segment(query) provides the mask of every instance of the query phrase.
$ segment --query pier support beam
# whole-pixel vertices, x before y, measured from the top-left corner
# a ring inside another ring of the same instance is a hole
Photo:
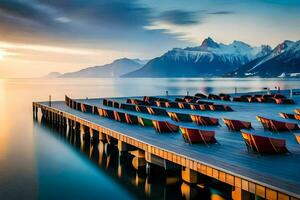
[[[119,140],[118,139],[118,143],[117,146],[120,153],[121,151],[121,153],[123,152],[134,151],[138,149],[133,146],[130,146],[132,145],[126,143]]]
[[[132,161],[132,163],[133,167],[137,170],[141,170],[145,168],[146,164],[145,155],[145,151],[141,150],[137,149],[139,150],[131,151],[129,153],[135,156]]]
[[[181,173],[182,177],[182,180],[190,184],[196,184],[198,180],[197,176],[197,172],[189,168],[183,168]]]
[[[146,151],[145,156],[146,161],[150,163],[158,166],[161,167],[166,170],[181,170],[181,166],[170,161],[165,159],[152,154],[148,152],[147,153]]]
[[[105,142],[107,142],[107,138],[105,133],[101,132],[99,134],[99,140]]]
[[[194,188],[196,187],[193,187],[190,185],[184,182],[181,185],[181,192],[185,199],[186,200],[190,200],[195,199],[196,195],[197,197],[197,191],[198,193],[197,189]],[[204,196],[203,198],[205,198]]]
[[[99,131],[98,131],[94,129],[90,128],[90,136],[91,140],[95,143],[98,143],[99,141]]]

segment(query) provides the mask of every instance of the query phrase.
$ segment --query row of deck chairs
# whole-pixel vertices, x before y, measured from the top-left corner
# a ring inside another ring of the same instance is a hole
[[[128,99],[127,102],[128,103],[139,105],[145,105],[161,107],[166,108],[185,109],[196,110],[200,110],[205,111],[203,110],[218,111],[233,111],[233,110],[230,106],[226,105],[222,105],[214,104],[213,102],[201,101],[200,99],[196,98],[192,99],[195,101],[191,101],[190,96],[187,96],[182,99],[180,98],[176,98],[175,101],[171,101],[167,99],[163,99],[154,97],[150,97],[146,96],[142,99],[144,100]]]
[[[98,114],[98,110],[96,106],[94,106],[87,104],[81,103],[72,99],[67,96],[65,96],[65,104],[71,108],[79,111],[89,113]]]
[[[197,98],[203,99],[218,100],[229,101],[231,100],[231,96],[229,94],[221,93],[218,95],[214,94],[210,94],[206,95],[202,93],[196,93],[193,98],[191,95],[190,99]]]
[[[251,102],[268,103],[285,104],[294,104],[295,102],[291,99],[288,98],[281,94],[263,94],[265,95],[259,94],[255,94],[257,95],[242,95],[238,97],[234,97],[233,100],[233,101],[242,102]]]
[[[201,93],[196,93],[194,97],[190,96],[189,98],[186,98],[190,100],[188,101],[195,101],[195,99],[205,99],[216,100],[231,101],[232,98],[232,101],[243,102],[254,102],[267,103],[286,104],[294,104],[295,102],[291,99],[290,99],[285,96],[281,94],[264,94],[246,95],[242,95],[237,97],[233,97],[233,98],[229,95],[228,94],[220,93],[219,95],[213,94],[206,95]]]
[[[215,136],[215,131],[211,130],[208,130],[178,126],[167,121],[154,120],[141,117],[136,115],[103,108],[99,108],[85,104],[79,103],[71,99],[66,96],[66,104],[71,108],[85,112],[96,114],[116,121],[133,125],[138,124],[144,126],[154,127],[156,131],[160,133],[169,132],[176,132],[181,131],[184,141],[191,144],[199,143],[203,143],[207,144],[212,143],[217,143]],[[244,140],[248,150],[259,153],[285,153],[289,151],[286,148],[284,139],[273,138],[254,134],[243,129],[252,129],[251,123],[239,120],[223,119],[224,122],[229,129],[235,131],[241,131]],[[211,125],[219,125],[218,119],[195,115],[183,114],[184,113],[166,112],[174,121],[196,122],[197,124],[206,126]],[[264,128],[272,131],[299,130],[299,128],[297,124],[286,122],[282,122],[261,117],[256,118],[263,124]],[[116,105],[116,102],[110,102],[110,104],[108,99],[107,104]],[[296,138],[300,144],[300,137]]]

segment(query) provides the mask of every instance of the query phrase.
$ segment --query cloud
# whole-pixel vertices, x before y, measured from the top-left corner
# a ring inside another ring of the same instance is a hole
[[[170,10],[164,12],[159,16],[159,20],[172,24],[177,25],[189,25],[199,23],[200,19],[199,14],[198,16],[197,12],[192,11],[176,10]]]
[[[227,15],[232,14],[235,12],[227,11],[218,11],[214,12],[210,12],[207,14],[218,15]]]

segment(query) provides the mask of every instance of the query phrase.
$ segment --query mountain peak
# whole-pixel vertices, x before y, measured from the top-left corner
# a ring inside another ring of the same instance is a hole
[[[204,47],[217,48],[219,47],[219,44],[214,41],[211,37],[207,37],[209,38],[204,39],[201,45],[201,47]]]

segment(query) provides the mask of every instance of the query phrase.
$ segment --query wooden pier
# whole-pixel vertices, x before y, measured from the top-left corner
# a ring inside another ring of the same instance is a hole
[[[99,140],[116,144],[120,152],[131,152],[135,157],[134,161],[137,169],[149,163],[163,167],[167,170],[174,168],[178,168],[181,170],[182,180],[190,184],[196,184],[200,174],[207,176],[233,186],[233,196],[237,199],[241,199],[244,191],[252,193],[260,197],[268,199],[300,199],[300,147],[290,133],[274,134],[274,137],[280,137],[286,139],[291,155],[261,155],[253,154],[248,152],[240,134],[228,131],[224,124],[220,127],[216,127],[216,137],[220,144],[208,145],[193,145],[185,143],[180,134],[176,133],[159,134],[151,127],[143,127],[136,125],[125,124],[90,113],[85,113],[71,108],[66,105],[64,101],[54,101],[49,104],[49,102],[33,102],[33,113],[34,117],[41,115],[46,120],[63,127],[67,127],[78,130],[87,137],[95,141]],[[277,118],[279,117],[278,113],[282,111],[290,112],[299,107],[299,105],[281,105],[250,103],[232,102],[223,102],[216,100],[220,104],[230,105],[236,112],[211,112],[183,111],[189,113],[194,113],[221,118],[226,117],[237,118],[252,122],[255,129],[261,129],[260,125],[255,118],[257,114],[262,113],[270,117]],[[102,99],[80,99],[76,101],[92,105],[105,108],[108,108],[102,104]],[[111,98],[117,101],[124,102],[127,98]],[[300,99],[295,98],[296,103],[300,103]],[[147,114],[139,114],[142,116],[147,116]],[[176,97],[164,97],[173,99]]]

